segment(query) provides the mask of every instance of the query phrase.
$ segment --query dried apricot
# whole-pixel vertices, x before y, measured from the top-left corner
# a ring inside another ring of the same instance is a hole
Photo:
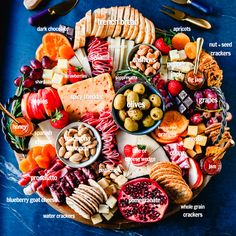
[[[59,47],[59,57],[63,59],[68,59],[68,60],[72,58],[75,54],[71,46],[65,45],[63,45]]]
[[[186,54],[189,59],[195,59],[196,57],[196,50],[197,50],[196,46],[196,42],[189,42],[185,45],[184,49]]]
[[[172,39],[172,44],[175,49],[180,50],[184,49],[185,45],[189,42],[190,42],[190,39],[186,34],[182,33],[177,33]]]

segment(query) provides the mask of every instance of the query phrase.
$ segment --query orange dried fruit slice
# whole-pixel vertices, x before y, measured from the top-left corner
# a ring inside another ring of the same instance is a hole
[[[43,47],[46,55],[50,57],[50,59],[56,61],[59,57],[59,48],[63,45],[67,45],[71,47],[71,45],[68,39],[63,35],[59,33],[54,33],[50,32],[45,34],[42,39]]]

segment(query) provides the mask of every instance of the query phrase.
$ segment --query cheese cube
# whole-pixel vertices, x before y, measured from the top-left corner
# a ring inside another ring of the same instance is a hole
[[[63,70],[63,71],[68,69],[68,64],[69,64],[67,59],[58,59],[57,67]]]
[[[107,188],[109,185],[109,183],[107,179],[105,178],[103,178],[99,180],[98,183],[103,189]]]
[[[112,212],[110,212],[107,214],[104,213],[102,214],[104,218],[108,221],[114,216]]]
[[[64,75],[56,73],[54,73],[52,80],[52,87],[57,89],[62,86],[66,84],[67,82],[67,78],[64,77]]]
[[[106,203],[111,209],[114,208],[117,202],[117,199],[113,196],[112,195],[107,199]]]
[[[110,197],[110,195],[115,194],[117,193],[117,189],[115,185],[113,184],[111,185],[110,185],[104,189],[108,196],[109,195]]]
[[[180,59],[180,56],[179,55],[178,50],[172,50],[170,51],[169,52],[170,61],[172,62],[181,60]]]
[[[43,79],[43,84],[48,86],[52,86],[52,79]]]
[[[115,183],[116,183],[120,186],[121,186],[127,182],[129,180],[123,175],[119,175],[116,179],[115,177],[115,181],[114,179]]]
[[[44,69],[43,72],[42,78],[45,79],[51,80],[53,78],[54,72],[52,69]]]
[[[188,127],[187,135],[190,136],[197,136],[198,132],[198,126],[194,126],[190,125]]]
[[[99,207],[98,211],[99,213],[103,213],[108,214],[109,212],[109,206],[104,204],[100,204]]]
[[[100,214],[96,214],[92,216],[91,217],[92,222],[94,225],[102,222],[103,220]]]
[[[185,61],[187,58],[187,56],[184,50],[182,50],[178,51],[178,52],[180,59],[180,61]]]
[[[202,149],[200,145],[196,144],[195,146],[195,150],[197,154],[201,154],[202,153]]]
[[[200,123],[199,125],[198,123],[198,134],[201,134],[205,132],[206,128],[206,127],[204,123]]]
[[[195,143],[195,138],[192,137],[188,137],[184,139],[184,148],[188,149],[193,150]]]
[[[200,145],[201,146],[206,146],[207,140],[207,136],[199,135],[197,135],[196,140],[196,144]]]
[[[118,209],[117,205],[116,207],[115,207],[111,209],[110,210],[111,213],[114,214],[115,214],[115,213]]]
[[[189,156],[193,158],[198,154],[194,151],[189,149],[186,151]]]

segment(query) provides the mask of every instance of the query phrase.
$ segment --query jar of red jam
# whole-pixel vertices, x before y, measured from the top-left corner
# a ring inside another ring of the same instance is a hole
[[[200,165],[203,173],[209,175],[213,176],[219,174],[222,168],[222,164],[221,160],[213,160],[213,157],[206,157],[200,160]]]

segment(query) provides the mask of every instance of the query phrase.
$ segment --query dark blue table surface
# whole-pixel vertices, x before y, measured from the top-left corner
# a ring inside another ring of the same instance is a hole
[[[192,203],[196,205],[204,204],[206,209],[201,211],[203,214],[203,218],[184,218],[182,211],[155,225],[126,231],[108,230],[98,229],[86,226],[69,219],[44,219],[43,214],[51,213],[56,215],[56,211],[46,204],[40,203],[29,204],[23,203],[19,204],[6,202],[6,197],[24,197],[22,190],[17,184],[17,180],[20,174],[13,153],[1,134],[0,137],[0,235],[21,235],[25,236],[30,235],[84,235],[88,236],[96,234],[99,235],[173,235],[207,235],[211,236],[216,235],[236,235],[236,196],[235,185],[236,169],[235,148],[228,151],[223,161],[223,170],[218,176],[214,177],[208,185]],[[201,36],[205,37],[205,42],[204,47],[210,51],[221,50],[207,47],[209,42],[233,42],[233,48],[223,49],[232,53],[231,57],[217,57],[219,64],[224,70],[224,82],[222,87],[225,92],[227,100],[231,106],[231,110],[235,118],[236,115],[236,76],[235,72],[236,58],[234,47],[236,46],[236,36],[235,32],[236,20],[236,0],[229,1],[223,0],[205,0],[204,2],[213,6],[215,10],[214,16],[206,16],[188,7],[176,5],[167,0],[103,0],[89,1],[81,0],[74,10],[67,15],[58,19],[52,23],[52,26],[57,26],[61,23],[71,26],[84,15],[87,10],[96,8],[130,4],[134,7],[139,9],[143,14],[153,20],[158,28],[168,29],[178,26],[189,26],[186,24],[177,22],[160,13],[159,10],[162,4],[174,6],[196,16],[207,18],[213,24],[213,29],[209,31],[204,31],[193,28],[189,35],[196,37]],[[15,90],[13,83],[14,78],[18,76],[20,65],[29,63],[30,58],[34,58],[35,50],[40,43],[43,32],[39,32],[34,28],[28,25],[27,19],[34,12],[26,11],[21,1],[13,0],[11,1],[4,1],[4,7],[1,5],[1,40],[0,89],[1,102],[6,102],[7,98],[13,95]],[[39,10],[60,1],[52,1],[44,0],[43,4]],[[235,120],[231,124],[233,136],[236,137],[235,126]]]

